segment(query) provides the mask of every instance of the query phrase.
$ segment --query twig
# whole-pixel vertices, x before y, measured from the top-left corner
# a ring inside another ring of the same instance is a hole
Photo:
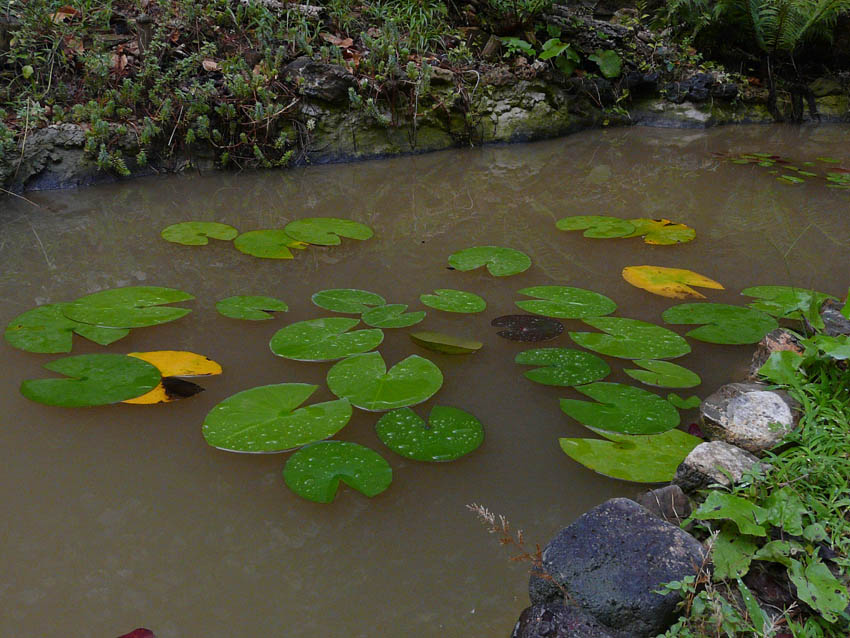
[[[15,197],[24,201],[40,209],[44,209],[44,207],[23,196],[2,188],[0,188],[0,192]]]

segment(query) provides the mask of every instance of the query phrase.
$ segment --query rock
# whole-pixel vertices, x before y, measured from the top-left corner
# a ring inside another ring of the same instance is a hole
[[[830,336],[850,335],[850,321],[840,312],[844,304],[833,299],[827,299],[821,307],[820,313],[825,325],[823,333]]]
[[[734,100],[738,95],[739,90],[737,85],[733,83],[717,83],[711,86],[710,92],[711,96],[717,98],[727,100]]]
[[[636,499],[637,502],[659,518],[676,526],[680,526],[681,522],[691,514],[692,508],[689,499],[678,485],[670,485],[646,492]]]
[[[705,558],[703,547],[699,542],[681,529],[661,520],[636,502],[623,498],[615,498],[593,508],[563,530],[547,545],[542,554],[543,566],[550,578],[545,578],[533,573],[529,585],[532,604],[558,602],[563,599],[562,586],[573,601],[607,627],[614,638],[645,638],[662,633],[675,618],[679,595],[675,592],[665,595],[654,593],[661,583],[696,575]]]
[[[702,429],[711,440],[721,440],[756,454],[773,447],[780,442],[785,435],[796,427],[799,421],[799,404],[783,391],[767,390],[765,385],[750,383],[733,383],[725,385],[703,401],[700,408]]]
[[[821,77],[813,81],[809,86],[809,88],[816,97],[823,97],[833,95],[841,95],[845,92],[840,81],[832,78]]]
[[[308,57],[302,56],[283,68],[283,77],[287,78],[296,83],[302,95],[327,102],[337,104],[348,103],[349,88],[356,88],[356,80],[343,66],[322,63],[315,61]]]
[[[737,482],[758,463],[758,458],[740,448],[722,441],[711,441],[700,444],[690,452],[677,469],[673,482],[687,492],[691,492],[715,484],[729,486]]]
[[[773,352],[788,350],[802,354],[804,349],[800,346],[798,337],[792,333],[782,328],[778,328],[767,334],[758,344],[752,358],[749,370],[749,378],[755,380],[759,378],[758,371],[766,362]]]
[[[526,608],[522,613],[512,633],[510,638],[613,638],[607,629],[590,616],[574,605],[565,605],[558,603],[543,603]]]
[[[455,73],[452,70],[436,66],[431,70],[432,75],[431,79],[432,83],[454,84]]]

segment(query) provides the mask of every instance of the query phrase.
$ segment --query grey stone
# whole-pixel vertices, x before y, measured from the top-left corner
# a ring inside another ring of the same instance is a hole
[[[607,627],[615,638],[647,638],[663,632],[675,618],[679,595],[675,592],[665,595],[655,593],[661,583],[696,575],[705,558],[703,545],[681,529],[661,520],[636,502],[623,498],[615,498],[593,508],[559,533],[543,550],[543,566],[549,578],[532,573],[529,587],[532,604],[558,602],[563,599],[562,587],[571,599]]]
[[[522,613],[512,633],[510,638],[613,638],[607,629],[592,617],[574,605],[567,605],[555,603],[543,603],[526,608]]]
[[[674,484],[646,492],[637,498],[637,502],[658,517],[667,522],[677,526],[690,515],[692,508],[688,498],[679,486]]]
[[[295,82],[303,96],[310,98],[323,100],[330,103],[339,104],[348,102],[349,88],[356,87],[356,80],[343,66],[321,63],[304,56],[292,62],[283,69],[283,76]]]
[[[759,462],[757,457],[738,447],[722,441],[711,441],[700,444],[694,448],[678,467],[673,481],[685,491],[689,492],[706,487],[712,484],[718,484],[729,486],[737,482]]]
[[[821,307],[820,313],[825,325],[823,332],[830,336],[850,335],[850,321],[840,312],[844,304],[832,299],[827,299]]]

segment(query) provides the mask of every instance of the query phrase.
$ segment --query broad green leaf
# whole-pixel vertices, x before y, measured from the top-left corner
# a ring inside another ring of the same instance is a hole
[[[805,371],[802,367],[805,359],[799,354],[793,351],[776,351],[771,353],[767,360],[758,370],[759,375],[773,383],[784,385],[797,385],[805,376]]]
[[[448,354],[468,354],[476,352],[484,345],[481,342],[432,331],[420,331],[409,334],[412,341],[416,344],[431,350]]]
[[[678,467],[688,454],[704,440],[676,429],[661,434],[640,436],[617,434],[609,432],[597,432],[609,440],[604,440],[581,438],[559,438],[561,449],[571,458],[599,474],[622,480],[649,483],[669,482],[674,476]]]
[[[708,324],[685,333],[691,338],[711,343],[735,345],[757,343],[767,334],[778,327],[776,320],[769,315],[751,308],[715,303],[690,303],[677,305],[667,309],[662,315],[664,321],[671,324]]]
[[[374,497],[387,489],[392,481],[392,468],[376,451],[354,443],[339,441],[322,441],[305,447],[294,453],[287,462],[283,471],[284,481],[291,490],[305,499],[321,503],[331,503],[335,498],[340,481],[369,497]]]
[[[312,295],[312,302],[319,307],[335,312],[351,314],[362,314],[371,308],[386,305],[386,300],[378,294],[358,289],[331,289],[318,292]]]
[[[349,402],[343,399],[314,404],[302,408],[298,407],[314,393],[319,386],[301,383],[284,383],[256,387],[234,394],[218,404],[207,414],[202,429],[203,435],[208,444],[219,449],[238,452],[257,453],[281,452],[328,438],[342,429],[348,422],[352,414],[352,408]]]
[[[383,341],[383,332],[377,328],[349,331],[360,322],[358,318],[330,317],[302,321],[285,326],[276,332],[270,340],[270,348],[273,353],[282,357],[302,361],[329,361],[339,359],[354,354],[366,352],[375,348]]]
[[[56,360],[44,365],[46,369],[64,375],[68,378],[57,378],[26,380],[21,384],[20,391],[26,398],[46,405],[66,407],[85,407],[112,404],[144,395],[156,387],[161,377],[159,370],[153,365],[138,358],[116,354],[89,354],[68,357]]]
[[[682,356],[690,352],[691,348],[683,337],[666,328],[653,324],[633,319],[613,317],[584,318],[583,322],[604,332],[602,333],[580,332],[569,332],[570,338],[579,345],[595,352],[611,356],[630,359],[667,359]]]
[[[746,608],[750,621],[754,628],[757,635],[768,635],[772,626],[772,621],[760,606],[758,601],[739,576],[736,580],[739,592]]]
[[[526,378],[541,384],[566,387],[586,384],[603,379],[610,374],[610,367],[604,360],[590,353],[566,348],[538,348],[524,351],[516,355],[515,362],[524,365],[544,366],[523,373]]]
[[[838,614],[843,613],[848,604],[848,593],[846,588],[831,572],[828,567],[815,556],[812,556],[805,567],[798,561],[793,561],[788,571],[789,578],[796,588],[798,598],[820,613],[827,622],[833,623],[838,620]]]
[[[563,231],[584,230],[583,236],[590,238],[618,238],[630,236],[635,231],[635,227],[632,223],[621,218],[606,216],[581,215],[562,218],[556,222],[556,228]]]
[[[623,369],[627,375],[647,385],[666,388],[690,388],[700,385],[701,379],[697,374],[681,366],[671,362],[654,360],[635,360],[634,363],[645,370],[629,369]]]
[[[183,222],[171,225],[161,231],[162,238],[170,242],[186,245],[199,246],[208,244],[209,238],[220,240],[232,240],[237,237],[239,233],[237,229],[229,225],[215,222]]]
[[[492,275],[498,277],[509,276],[523,272],[531,266],[531,259],[524,252],[501,246],[479,246],[461,250],[451,255],[448,261],[450,266],[461,271],[469,271],[486,265],[488,272]]]
[[[810,337],[807,341],[827,357],[840,361],[850,359],[850,336],[846,335],[836,336],[832,336],[821,334]]]
[[[824,527],[819,523],[814,523],[805,527],[803,531],[803,537],[808,540],[814,543],[820,542],[828,540],[829,537]]]
[[[551,38],[543,43],[541,52],[537,57],[541,60],[547,60],[558,56],[571,46],[570,44],[561,42],[559,38]]]
[[[527,312],[557,318],[575,318],[594,317],[608,315],[616,309],[617,305],[613,300],[599,293],[589,290],[579,288],[563,286],[538,286],[521,289],[517,293],[538,299],[517,301],[516,305]]]
[[[355,406],[368,411],[384,411],[418,404],[428,399],[439,390],[443,382],[443,375],[437,366],[427,359],[413,354],[397,364],[387,371],[383,357],[378,351],[351,356],[335,364],[327,374],[327,384],[332,393],[341,398],[347,399]]]
[[[757,299],[747,305],[751,308],[761,311],[778,318],[801,319],[805,318],[809,320],[813,327],[819,330],[824,328],[819,309],[827,299],[835,299],[831,295],[807,289],[785,286],[756,286],[742,290],[742,295]]]
[[[690,286],[696,286],[717,289],[725,289],[722,285],[715,281],[691,270],[644,265],[645,266],[629,266],[623,269],[622,276],[629,283],[654,294],[670,298],[686,298],[690,297],[705,298],[705,296]]]
[[[123,403],[142,405],[148,405],[169,402],[193,396],[204,389],[199,386],[179,379],[179,377],[191,377],[217,375],[222,373],[221,365],[203,355],[185,351],[170,351],[130,352],[127,356],[138,358],[155,366],[159,371],[162,377],[158,385],[148,393],[132,399],[126,399]]]
[[[249,231],[238,236],[234,241],[234,246],[242,253],[261,258],[274,259],[293,259],[294,256],[290,249],[304,249],[308,245],[291,237],[283,230],[275,229]]]
[[[605,382],[596,382],[575,388],[579,392],[596,400],[597,402],[564,399],[560,400],[561,410],[574,419],[586,426],[594,429],[625,434],[656,434],[668,431],[679,425],[680,420],[678,412],[671,404],[659,396],[645,390],[624,384]]]
[[[786,486],[772,492],[762,503],[763,507],[768,511],[766,521],[794,536],[799,536],[803,534],[803,516],[809,513],[798,494],[788,486]]]
[[[748,572],[752,560],[757,549],[757,545],[753,537],[739,534],[737,529],[732,523],[726,523],[722,527],[713,545],[712,557],[714,564],[713,579],[718,582],[743,576]]]
[[[636,229],[627,237],[643,237],[645,243],[653,245],[670,245],[689,242],[695,238],[696,234],[694,229],[685,225],[665,219],[636,218],[628,220]]]
[[[744,498],[715,490],[710,492],[708,497],[692,516],[699,520],[731,520],[737,527],[741,534],[763,537],[768,534],[763,524],[767,519],[768,511]]]
[[[427,306],[442,311],[458,313],[475,313],[483,311],[486,307],[486,301],[479,296],[473,293],[451,289],[437,289],[434,294],[423,294],[419,298],[422,303]]]
[[[386,413],[377,421],[376,428],[378,436],[384,444],[399,455],[415,460],[432,462],[451,461],[470,453],[479,447],[484,439],[484,430],[479,420],[467,412],[453,407],[443,406],[434,406],[429,416],[427,425],[412,409],[406,407]]]
[[[666,400],[671,403],[675,407],[680,410],[688,410],[700,407],[702,401],[699,396],[693,395],[686,399],[681,397],[675,393],[669,393]]]
[[[370,326],[380,328],[399,328],[408,327],[419,323],[425,318],[426,314],[424,311],[420,311],[405,313],[408,306],[405,304],[390,304],[369,309],[362,314],[361,318],[363,322]]]
[[[291,222],[285,226],[285,232],[295,240],[309,244],[328,246],[339,245],[342,237],[359,240],[365,240],[371,238],[374,234],[371,228],[364,224],[346,219],[317,217],[297,220]]]
[[[216,303],[216,310],[223,316],[236,319],[249,320],[270,320],[273,316],[270,312],[285,312],[289,310],[287,304],[281,300],[266,296],[259,296],[241,295],[239,296],[232,296],[221,300]]]
[[[612,50],[608,50],[596,49],[594,54],[588,56],[589,60],[596,62],[603,76],[608,79],[618,78],[621,73],[622,67],[622,60],[616,51]]]
[[[172,321],[180,318],[192,311],[184,308],[167,307],[163,305],[193,299],[192,295],[176,289],[152,286],[131,286],[121,288],[109,289],[82,297],[64,306],[62,310],[66,317],[78,322],[109,328],[136,328],[152,326]]]
[[[767,543],[756,551],[753,558],[759,560],[773,562],[780,564],[786,567],[790,567],[792,562],[796,560],[792,556],[803,552],[802,546],[795,542],[786,540],[775,540]]]
[[[105,328],[77,322],[65,316],[63,311],[67,304],[58,303],[40,306],[25,312],[11,320],[5,330],[5,338],[10,345],[28,352],[53,354],[70,352],[72,348],[72,334],[76,333],[101,345],[108,345],[128,335],[130,330],[125,329]]]

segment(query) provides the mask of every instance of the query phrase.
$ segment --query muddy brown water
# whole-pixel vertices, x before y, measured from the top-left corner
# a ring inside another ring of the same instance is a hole
[[[626,265],[649,264],[693,269],[726,284],[726,291],[707,291],[710,301],[738,303],[741,288],[759,284],[794,284],[840,295],[847,291],[850,248],[850,193],[813,184],[785,185],[761,168],[719,162],[711,152],[767,151],[803,160],[825,155],[845,159],[850,127],[737,127],[704,132],[640,129],[590,132],[547,143],[450,152],[355,164],[303,168],[275,173],[154,178],[83,190],[29,195],[41,209],[14,198],[0,200],[0,295],[3,323],[37,304],[70,300],[98,289],[139,284],[178,287],[195,295],[190,316],[163,326],[137,330],[107,351],[181,349],[204,353],[224,365],[224,375],[200,381],[207,391],[192,399],[167,405],[63,409],[31,404],[17,393],[21,380],[49,375],[40,366],[60,355],[34,355],[0,345],[3,370],[0,440],[3,513],[0,529],[0,636],[111,637],[145,625],[162,638],[301,636],[402,637],[507,636],[527,600],[527,565],[514,562],[464,506],[480,502],[524,531],[529,544],[542,543],[584,511],[610,497],[636,495],[642,486],[601,478],[563,455],[556,439],[587,434],[558,410],[558,397],[580,397],[570,390],[534,385],[512,359],[528,345],[505,341],[488,325],[491,318],[515,311],[516,290],[530,285],[564,284],[602,291],[620,303],[617,314],[656,322],[672,302],[632,287],[619,277]],[[390,365],[413,352],[430,357],[446,375],[442,391],[418,410],[423,416],[434,402],[470,410],[485,423],[486,441],[476,453],[451,464],[423,464],[404,460],[383,447],[374,433],[375,414],[359,412],[337,437],[378,449],[393,465],[394,484],[372,501],[345,487],[331,506],[304,502],[286,489],[280,472],[288,455],[239,455],[207,447],[199,431],[207,410],[237,390],[294,380],[321,385],[311,401],[331,399],[323,378],[330,364],[291,362],[272,356],[266,344],[273,333],[288,322],[329,315],[309,302],[312,292],[337,287],[362,287],[419,310],[418,295],[443,287],[475,291],[489,302],[481,315],[453,315],[432,310],[420,327],[481,339],[486,346],[474,356],[455,357],[422,351],[408,340],[409,329],[388,330],[380,350]],[[290,261],[260,260],[241,254],[227,241],[191,248],[163,242],[158,232],[170,223],[192,219],[222,221],[243,230],[276,228],[306,216],[341,216],[367,222],[377,231],[374,239],[328,248],[311,247]],[[653,248],[636,239],[600,241],[554,230],[556,219],[575,214],[666,217],[695,226],[699,237],[689,245]],[[466,246],[508,245],[528,252],[535,265],[522,275],[498,279],[481,272],[448,271],[447,255]],[[693,343],[693,352],[678,361],[703,375],[700,396],[743,374],[751,349]],[[224,319],[213,310],[216,300],[235,294],[274,295],[287,301],[290,311],[264,323]],[[105,350],[77,338],[73,354]],[[571,347],[567,334],[541,345]],[[619,361],[610,380],[626,380]]]

